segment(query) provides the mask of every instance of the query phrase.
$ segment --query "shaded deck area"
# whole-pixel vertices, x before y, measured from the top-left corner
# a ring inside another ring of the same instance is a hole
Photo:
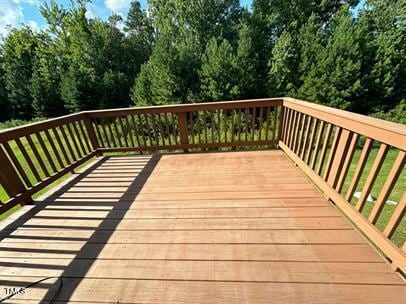
[[[88,170],[68,183],[50,197],[27,208],[27,212],[4,221],[0,245],[0,287],[4,297],[4,288],[20,288],[42,279],[52,277],[27,289],[4,303],[48,303],[55,297],[57,303],[299,303],[401,303],[406,297],[405,282],[369,244],[289,159],[282,151],[256,151],[252,152],[238,152],[116,157],[102,158]]]

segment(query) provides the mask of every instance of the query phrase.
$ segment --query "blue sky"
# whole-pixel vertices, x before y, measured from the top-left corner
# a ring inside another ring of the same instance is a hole
[[[0,35],[7,33],[7,26],[10,25],[17,27],[24,23],[31,26],[35,29],[45,28],[45,22],[41,15],[40,15],[38,7],[47,0],[0,0]],[[129,5],[132,0],[93,0],[89,7],[89,16],[97,16],[104,19],[108,17],[113,12],[124,14],[127,12]],[[241,6],[250,7],[252,0],[241,0]],[[68,7],[70,0],[57,0],[58,3]],[[140,0],[141,4],[145,9],[147,0]],[[366,0],[361,0],[361,6],[363,2]]]

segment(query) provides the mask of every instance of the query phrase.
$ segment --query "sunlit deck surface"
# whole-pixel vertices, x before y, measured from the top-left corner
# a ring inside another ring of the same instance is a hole
[[[0,286],[22,287],[46,277],[62,277],[62,287],[59,279],[47,279],[10,299],[5,303],[48,303],[57,292],[57,303],[323,303],[402,303],[406,297],[405,282],[383,259],[289,159],[280,151],[255,151],[249,152],[236,152],[113,157],[103,158],[82,174],[73,179],[44,201],[38,202],[24,215],[18,213],[2,224],[6,226],[1,233],[0,254]]]

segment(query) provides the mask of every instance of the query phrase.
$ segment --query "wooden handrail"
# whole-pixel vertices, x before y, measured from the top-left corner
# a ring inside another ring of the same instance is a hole
[[[382,251],[391,261],[394,267],[406,272],[406,254],[391,240],[406,211],[404,197],[389,216],[389,221],[381,231],[375,226],[381,217],[385,205],[402,173],[405,162],[406,138],[406,126],[286,97],[263,99],[119,109],[91,111],[86,111],[10,129],[0,131],[0,183],[9,197],[0,207],[2,213],[18,204],[29,203],[32,195],[95,156],[108,152],[202,151],[214,149],[223,149],[280,147],[313,181]],[[397,154],[387,179],[381,187],[377,187],[376,182],[388,152]],[[378,190],[376,204],[366,216],[362,215],[371,189]],[[374,150],[379,144],[379,150],[371,166],[367,165]],[[354,202],[353,197],[356,190],[361,191],[359,200]],[[366,182],[361,186],[362,176],[367,176]],[[356,168],[355,172],[350,171],[351,167]],[[358,153],[361,157],[356,161]]]
[[[295,99],[287,97],[282,99],[284,108],[289,108],[327,122],[347,129],[353,132],[358,133],[376,140],[403,150],[406,150],[406,125],[394,123],[380,119],[354,113],[325,106]]]
[[[394,267],[406,273],[406,253],[390,240],[406,213],[404,198],[398,202],[398,207],[394,208],[389,215],[389,221],[380,225],[384,225],[383,232],[375,226],[382,215],[385,203],[389,197],[398,181],[405,164],[406,134],[406,126],[385,121],[290,98],[284,98],[283,105],[285,114],[281,140],[279,146],[343,212],[389,259]],[[384,184],[380,185],[376,182],[389,151],[397,155]],[[378,197],[374,206],[366,214],[364,211],[367,200],[373,188]],[[357,146],[363,147],[358,162],[354,157]],[[360,192],[359,200],[353,200],[353,195],[358,188]],[[376,156],[371,155],[373,145],[379,146]],[[351,177],[349,173],[351,164],[356,168]],[[313,120],[315,126],[310,130],[310,124],[305,120]],[[365,182],[361,183],[361,176],[366,176]],[[365,166],[370,159],[372,166]],[[344,184],[347,180],[347,189],[344,189]],[[401,185],[403,192],[405,185]]]

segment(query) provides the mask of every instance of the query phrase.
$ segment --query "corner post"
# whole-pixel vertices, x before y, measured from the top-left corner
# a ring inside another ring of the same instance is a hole
[[[2,147],[0,147],[0,182],[7,194],[12,198],[26,191],[26,188],[20,178],[14,167],[7,156]],[[24,204],[31,202],[31,198],[27,201],[21,202]]]

